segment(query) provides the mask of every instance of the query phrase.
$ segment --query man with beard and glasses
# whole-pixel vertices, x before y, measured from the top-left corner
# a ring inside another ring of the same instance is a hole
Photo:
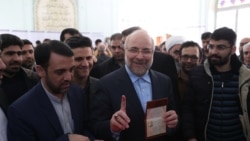
[[[10,34],[1,34],[0,36],[2,40],[1,53],[1,57],[6,66],[6,68],[4,71],[2,82],[2,85],[1,85],[3,92],[2,94],[5,95],[6,99],[4,99],[8,102],[6,102],[7,106],[2,110],[6,111],[8,106],[21,96],[35,85],[39,79],[39,77],[36,73],[31,70],[27,69],[21,67],[22,63],[22,50],[23,44],[22,40],[18,37],[14,35]]]
[[[204,140],[213,141],[250,141],[250,126],[249,121],[250,111],[250,97],[249,93],[250,79],[250,70],[246,68],[246,66],[241,63],[235,53],[236,49],[235,43],[236,41],[236,34],[231,28],[223,27],[215,30],[212,34],[208,46],[208,58],[205,60],[204,65],[199,66],[190,71],[189,75],[189,79],[186,92],[184,98],[182,116],[182,123],[181,123],[185,139],[189,141],[200,141]]]
[[[99,138],[106,140],[135,141],[141,141],[145,140],[145,121],[146,103],[153,100],[165,98],[168,98],[167,111],[163,111],[161,120],[164,122],[165,127],[168,128],[167,135],[157,137],[150,141],[166,141],[172,134],[178,123],[178,117],[176,113],[176,107],[172,87],[171,79],[167,76],[156,71],[151,70],[150,68],[153,62],[153,56],[155,48],[152,39],[147,32],[141,29],[139,29],[128,35],[124,43],[125,61],[125,66],[117,70],[102,77],[97,83],[97,92],[95,93],[93,105],[91,111],[91,125],[95,135]]]
[[[181,67],[179,72],[178,75],[178,83],[180,98],[182,104],[183,97],[186,89],[186,85],[188,80],[188,75],[189,71],[200,64],[202,60],[202,52],[201,48],[198,44],[198,43],[191,41],[187,41],[183,43],[180,48],[180,55],[179,62]]]
[[[84,95],[82,89],[76,85],[71,84],[73,71],[75,67],[74,62],[74,55],[69,46],[59,41],[52,40],[48,43],[39,45],[35,50],[36,69],[41,79],[35,86],[11,105],[8,110],[9,121],[8,122],[8,140],[11,141],[89,141],[91,136],[87,128],[88,116],[85,104]]]

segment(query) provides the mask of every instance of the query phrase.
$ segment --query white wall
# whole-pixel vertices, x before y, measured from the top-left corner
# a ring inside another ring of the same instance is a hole
[[[77,0],[78,10],[78,29],[82,32],[94,32],[103,33],[104,36],[109,36],[114,33],[119,32],[128,27],[133,26],[140,26],[149,31],[153,37],[166,34],[167,33],[175,35],[183,35],[189,39],[192,39],[198,42],[200,41],[200,34],[205,31],[209,30],[213,30],[214,26],[214,17],[213,9],[210,7],[215,0],[153,0],[155,1],[148,0]],[[33,6],[34,0],[0,0],[0,16],[2,19],[0,22],[0,30],[4,29],[13,30],[34,30],[34,23]]]

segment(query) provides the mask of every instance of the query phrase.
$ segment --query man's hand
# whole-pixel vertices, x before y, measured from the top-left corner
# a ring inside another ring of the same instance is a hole
[[[86,136],[81,135],[77,134],[69,134],[68,137],[69,137],[69,141],[90,141],[90,139]]]
[[[129,128],[130,118],[127,116],[126,111],[126,97],[123,95],[122,94],[121,105],[120,110],[114,113],[111,119],[110,125],[112,133],[113,132],[119,132],[128,128]]]
[[[178,116],[174,110],[170,110],[170,111],[165,112],[163,116],[163,120],[168,128],[175,128],[177,126],[178,122]]]

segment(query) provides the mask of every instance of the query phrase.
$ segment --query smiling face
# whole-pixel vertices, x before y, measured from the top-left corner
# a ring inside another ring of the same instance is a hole
[[[74,65],[74,57],[68,57],[57,54],[52,52],[50,58],[47,69],[42,68],[41,66],[37,66],[37,71],[44,85],[48,91],[55,95],[60,95],[65,94],[68,90],[72,80]]]
[[[74,54],[75,63],[74,76],[77,79],[83,79],[84,77],[86,80],[89,75],[91,70],[92,70],[94,62],[93,59],[93,52],[91,48],[89,47],[83,47],[85,48],[80,47],[78,48],[76,48],[72,49],[72,50]]]
[[[140,76],[144,75],[151,66],[153,61],[153,53],[154,49],[153,45],[152,40],[148,34],[144,31],[142,30],[138,30],[128,36],[125,42],[125,62],[129,69],[135,74],[139,76]]]
[[[192,46],[188,46],[190,47],[186,47],[182,49],[180,58],[180,62],[182,70],[186,73],[187,73],[193,68],[200,64],[201,60],[198,47]]]

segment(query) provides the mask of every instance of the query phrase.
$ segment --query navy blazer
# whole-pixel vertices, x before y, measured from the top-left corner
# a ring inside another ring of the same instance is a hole
[[[142,107],[139,99],[137,95],[134,87],[124,67],[123,67],[107,75],[100,79],[98,83],[97,92],[95,93],[94,102],[91,112],[92,129],[95,136],[101,139],[109,140],[113,140],[111,131],[110,130],[110,120],[113,114],[120,109],[121,97],[125,94],[127,104],[126,111],[131,121],[129,125],[131,126],[120,133],[120,141],[140,141],[145,140],[145,126],[144,122],[145,114]],[[152,99],[154,100],[168,97],[169,101],[168,110],[175,109],[175,105],[174,101],[171,81],[169,77],[156,71],[150,70],[149,73],[151,78],[152,88]],[[168,136],[166,136],[155,139],[156,141],[166,140]]]
[[[68,141],[68,134],[64,134],[63,130],[55,110],[47,95],[44,90],[40,82],[30,90],[11,105],[8,110],[9,121],[8,122],[8,140],[11,141]],[[69,101],[71,110],[72,117],[74,122],[74,134],[84,134],[91,135],[87,132],[86,128],[88,118],[86,106],[84,101],[83,92],[81,88],[75,85],[71,85],[69,89],[68,96]]]

